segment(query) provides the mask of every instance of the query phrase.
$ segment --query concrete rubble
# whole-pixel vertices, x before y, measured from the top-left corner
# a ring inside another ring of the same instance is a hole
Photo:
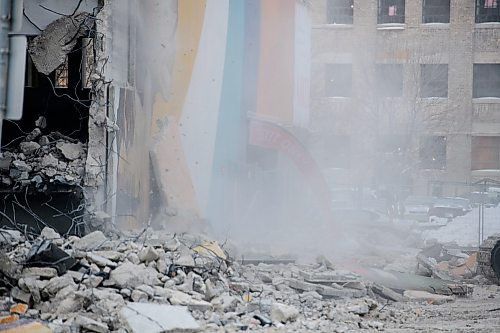
[[[456,281],[469,280],[475,278],[477,267],[477,262],[476,253],[470,254],[470,255],[462,251],[454,244],[448,244],[447,246],[437,243],[429,246],[422,250],[417,256],[417,260],[420,267],[420,273],[423,275],[435,277],[442,279]]]
[[[59,186],[70,186],[81,185],[85,171],[86,145],[56,132],[43,135],[39,128],[36,128],[25,137],[23,141],[10,144],[0,154],[0,188],[8,189],[21,190],[27,188],[40,192]]]
[[[214,332],[235,332],[243,330],[265,330],[267,326],[290,331],[344,332],[365,329],[369,331],[381,330],[389,324],[398,323],[403,315],[395,310],[383,310],[388,303],[412,301],[436,304],[453,301],[455,296],[436,295],[419,291],[407,291],[403,294],[392,289],[370,282],[351,272],[336,268],[331,262],[319,261],[309,265],[294,263],[279,264],[259,263],[257,259],[250,265],[243,265],[229,255],[218,243],[201,236],[171,234],[149,230],[137,236],[129,237],[105,234],[98,230],[83,237],[71,236],[63,238],[53,229],[45,228],[38,239],[27,239],[15,233],[9,240],[0,259],[0,271],[4,282],[2,304],[7,304],[0,316],[9,316],[8,309],[17,303],[26,304],[28,309],[20,318],[43,323],[54,332],[132,332],[136,333],[209,331]],[[59,249],[78,262],[65,270],[57,270],[48,263],[32,263],[26,268],[31,247],[42,239],[57,243]],[[2,229],[5,234],[13,234]]]

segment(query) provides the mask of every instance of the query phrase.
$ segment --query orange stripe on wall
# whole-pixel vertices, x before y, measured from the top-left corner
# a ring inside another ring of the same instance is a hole
[[[260,59],[259,73],[257,115],[266,119],[270,119],[287,125],[291,125],[293,121],[294,66],[294,56],[295,50],[294,46],[295,18],[295,1],[285,0],[262,0],[261,5]]]
[[[166,101],[158,101],[160,104],[155,106],[152,125],[153,127],[153,134],[158,134],[159,129],[156,121],[167,116],[179,121],[182,111],[183,105],[188,89],[197,53],[204,21],[205,10],[206,6],[206,0],[182,0],[178,2],[178,22],[176,34],[176,53],[173,71],[173,78],[171,84],[171,91]]]

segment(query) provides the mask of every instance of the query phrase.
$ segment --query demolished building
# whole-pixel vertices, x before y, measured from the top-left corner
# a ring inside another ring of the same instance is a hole
[[[105,225],[133,228],[165,220],[185,226],[205,220],[232,221],[241,209],[249,210],[248,197],[261,197],[259,205],[297,206],[289,200],[277,195],[262,196],[271,182],[278,192],[303,185],[302,181],[293,183],[291,174],[301,173],[327,215],[328,191],[314,161],[299,141],[307,137],[309,64],[309,19],[307,2],[181,1],[134,1],[87,0],[77,1],[26,0],[3,2],[9,7],[12,19],[4,21],[11,47],[5,119],[2,133],[1,186],[5,194],[4,220],[14,224],[23,216],[39,229],[42,224],[56,227],[62,232],[72,232],[92,221]],[[224,208],[228,200],[235,209],[232,213]]]

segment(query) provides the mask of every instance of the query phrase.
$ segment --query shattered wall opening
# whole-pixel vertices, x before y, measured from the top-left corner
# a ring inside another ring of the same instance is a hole
[[[1,141],[0,176],[0,225],[7,225],[33,233],[38,233],[46,226],[50,226],[64,234],[80,234],[83,230],[83,219],[85,215],[85,202],[83,192],[89,128],[89,109],[92,103],[92,93],[88,83],[89,77],[88,65],[89,51],[92,51],[92,38],[78,38],[73,48],[69,50],[63,63],[47,75],[40,72],[40,58],[36,67],[31,55],[27,54],[23,111],[23,117],[17,121],[8,120],[3,122]]]

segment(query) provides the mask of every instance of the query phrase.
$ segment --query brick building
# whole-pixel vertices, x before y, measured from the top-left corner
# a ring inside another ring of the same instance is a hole
[[[495,0],[418,0],[414,1],[394,0],[311,0],[312,24],[311,138],[309,144],[334,186],[394,186],[416,193],[459,195],[467,190],[466,184],[485,178],[500,179],[500,4]]]

